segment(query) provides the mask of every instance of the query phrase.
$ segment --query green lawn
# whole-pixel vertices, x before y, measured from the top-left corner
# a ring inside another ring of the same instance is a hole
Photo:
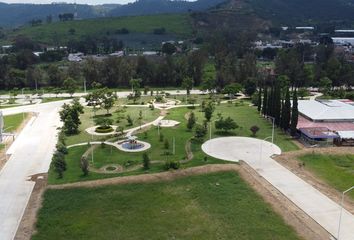
[[[303,156],[298,159],[305,163],[305,167],[314,172],[317,176],[325,181],[330,185],[341,192],[353,186],[354,186],[354,155],[334,155],[312,154],[308,154]],[[347,193],[354,199],[354,192]]]
[[[25,118],[26,120],[26,118],[28,114],[26,113],[22,114],[21,112],[20,114],[16,114],[12,115],[4,116],[4,120],[5,126],[4,124],[4,129],[6,129],[6,132],[11,132],[15,131],[19,128],[22,123]]]
[[[112,36],[117,29],[126,28],[130,31],[130,34],[124,35],[118,35],[121,37],[129,37],[129,35],[136,33],[152,34],[153,30],[157,28],[166,28],[166,34],[179,36],[180,37],[187,37],[192,35],[192,26],[190,17],[186,14],[165,14],[163,15],[137,16],[132,16],[112,18],[90,19],[71,21],[63,22],[59,22],[32,27],[23,27],[16,31],[9,33],[9,39],[13,38],[17,35],[25,35],[38,42],[50,44],[57,40],[60,43],[66,44],[69,39],[79,39],[86,36],[100,36],[98,37],[106,36],[108,31]],[[72,34],[68,30],[74,29],[76,33]]]
[[[212,240],[216,239],[263,240],[285,240],[299,239],[293,229],[284,223],[281,217],[274,213],[270,206],[263,201],[235,172],[225,172],[184,178],[169,182],[165,182],[142,184],[133,184],[95,188],[82,188],[62,190],[47,190],[44,195],[43,207],[39,212],[37,227],[37,233],[31,238],[35,240],[54,239],[58,240],[83,239],[87,240],[100,239],[195,239]]]
[[[239,136],[250,137],[251,135],[250,126],[257,125],[260,129],[256,136],[257,138],[262,139],[272,135],[272,126],[271,122],[267,122],[264,118],[259,115],[256,108],[249,106],[249,102],[245,102],[237,106],[234,104],[225,104],[217,105],[214,112],[212,120],[213,121],[217,120],[217,114],[221,113],[224,118],[231,117],[240,126],[232,134]],[[288,151],[297,150],[298,148],[291,140],[291,138],[278,129],[276,129],[274,139],[274,143],[278,145],[283,151]],[[202,122],[204,118],[204,113],[197,110],[195,112],[197,117],[200,122]],[[212,134],[213,138],[223,136],[216,131],[214,123],[212,126]]]
[[[139,112],[141,109],[143,119],[141,123],[143,124],[155,120],[159,115],[159,110],[152,110],[146,107],[138,108],[134,107],[120,108],[122,111],[119,113],[115,112],[118,108],[114,107],[111,111],[113,116],[109,117],[115,122],[112,124],[122,126],[125,130],[130,128],[139,126],[140,122],[138,120],[139,116]],[[85,129],[94,126],[94,121],[92,108],[85,108],[84,113],[80,117],[82,123],[79,129],[80,133],[77,135],[69,136],[66,141],[67,145],[78,143],[87,142],[91,140],[92,136],[86,133]],[[126,118],[129,114],[133,120],[133,126],[127,126],[127,122]],[[105,137],[93,136],[93,141],[94,140],[103,140],[107,138]],[[98,115],[106,114],[106,110],[100,110],[95,113]],[[118,124],[116,121],[119,114],[124,117]]]

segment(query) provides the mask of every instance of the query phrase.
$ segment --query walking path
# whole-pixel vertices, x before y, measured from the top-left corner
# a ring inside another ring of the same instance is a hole
[[[271,156],[280,154],[281,152],[277,146],[270,143],[253,138],[233,137],[226,137],[213,139],[203,144],[202,148],[208,155],[225,160],[236,162],[243,160],[259,173],[263,177],[282,193],[290,200],[324,228],[333,236],[337,238],[340,213],[340,205],[334,202],[326,196],[306,182],[300,178],[271,158]],[[343,210],[342,217],[342,221],[340,235],[340,240],[354,240],[354,216],[346,210]]]

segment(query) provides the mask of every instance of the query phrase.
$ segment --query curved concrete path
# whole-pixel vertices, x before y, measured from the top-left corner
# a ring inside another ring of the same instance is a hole
[[[243,160],[253,168],[263,177],[289,199],[325,229],[335,238],[338,234],[338,227],[340,211],[340,205],[336,203],[306,182],[278,163],[269,156],[280,152],[270,143],[266,143],[261,140],[251,138],[235,137],[226,137],[224,138],[218,138],[208,141],[202,145],[202,149],[209,155],[223,160],[236,161]],[[354,240],[354,216],[346,210],[343,210],[341,230],[339,240]],[[262,155],[260,155],[262,145]]]

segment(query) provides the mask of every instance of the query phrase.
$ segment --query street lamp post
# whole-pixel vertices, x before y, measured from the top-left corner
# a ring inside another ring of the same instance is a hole
[[[260,167],[261,167],[262,159],[262,152],[263,148],[262,150],[263,144],[263,142],[270,138],[272,138],[272,136],[269,136],[265,138],[261,141],[260,150],[260,155],[259,159],[260,163]]]
[[[348,189],[343,192],[342,193],[341,203],[340,208],[340,214],[338,227],[338,231],[337,240],[341,239],[340,238],[341,222],[342,218],[342,214],[344,202],[344,198],[345,194],[352,190],[354,190],[354,186],[352,186],[352,187]]]
[[[272,119],[272,137],[271,135],[272,139],[272,143],[274,143],[274,139],[275,127],[275,118],[270,116],[268,116],[266,117]]]

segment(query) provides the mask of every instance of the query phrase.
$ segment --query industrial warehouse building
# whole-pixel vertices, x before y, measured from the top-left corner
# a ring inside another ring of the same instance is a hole
[[[341,145],[354,145],[354,102],[350,100],[345,99],[343,100],[300,100],[298,104],[299,114],[299,118],[297,128],[299,131],[302,140],[307,143],[313,145],[317,144],[322,145],[330,145],[334,144]]]

